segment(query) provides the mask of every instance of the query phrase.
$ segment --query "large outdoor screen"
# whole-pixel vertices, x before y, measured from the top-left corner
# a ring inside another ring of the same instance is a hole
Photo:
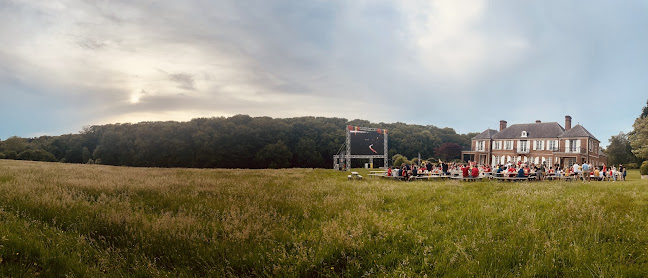
[[[362,128],[354,127],[349,126],[350,137],[351,151],[351,155],[384,155],[385,131],[380,129],[373,131],[367,131]]]

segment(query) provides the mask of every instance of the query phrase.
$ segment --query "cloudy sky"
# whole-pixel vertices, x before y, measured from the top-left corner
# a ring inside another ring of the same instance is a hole
[[[242,0],[142,1],[56,1],[0,0],[0,140],[13,135],[27,137],[79,132],[84,125],[165,120],[185,121],[193,118],[244,114],[276,117],[321,116],[365,119],[374,122],[402,122],[453,128],[462,133],[499,127],[499,120],[507,120],[510,124],[537,121],[564,123],[564,115],[572,115],[574,124],[580,123],[606,145],[611,135],[630,131],[648,96],[648,1],[524,1],[442,0],[438,1],[292,0],[254,1]]]

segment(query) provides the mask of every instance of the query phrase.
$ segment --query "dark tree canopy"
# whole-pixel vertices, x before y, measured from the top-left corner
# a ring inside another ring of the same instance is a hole
[[[440,159],[446,160],[459,159],[461,155],[462,147],[458,144],[450,142],[445,142],[447,143],[444,143],[438,148],[436,150],[437,157],[442,158]]]
[[[636,156],[632,152],[632,148],[627,134],[622,132],[617,135],[613,136],[609,139],[609,143],[610,143],[604,153],[608,156],[608,162],[610,165],[623,164],[638,162]]]
[[[389,156],[400,154],[409,157],[438,157],[449,159],[458,158],[462,147],[468,147],[475,133],[463,135],[450,128],[441,128],[431,125],[424,126],[401,123],[373,123],[363,120],[349,120],[341,118],[305,117],[278,119],[267,117],[251,117],[244,114],[231,117],[197,118],[187,122],[145,122],[134,124],[112,124],[84,127],[80,133],[32,138],[12,137],[0,142],[0,158],[39,160],[75,163],[95,163],[113,165],[152,167],[242,168],[291,167],[309,167],[330,168],[333,164],[332,158],[344,144],[346,125],[353,125],[387,129],[389,133]],[[452,143],[453,149],[439,148],[445,143]]]

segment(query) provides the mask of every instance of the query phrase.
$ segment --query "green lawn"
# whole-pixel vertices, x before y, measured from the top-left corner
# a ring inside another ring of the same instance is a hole
[[[20,277],[43,276],[218,276],[433,276],[648,276],[648,181],[639,179],[638,171],[629,171],[629,181],[581,183],[543,182],[517,183],[437,181],[403,182],[375,179],[347,182],[346,172],[316,169],[256,170],[135,168],[0,160],[0,276]]]

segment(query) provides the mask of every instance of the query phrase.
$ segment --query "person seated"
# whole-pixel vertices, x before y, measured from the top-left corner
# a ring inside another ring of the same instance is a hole
[[[525,175],[525,170],[524,168],[520,168],[517,173],[517,177],[520,178],[520,177],[524,178],[522,177],[527,177],[526,173]]]
[[[595,168],[595,169],[592,174],[591,177],[591,178],[599,180],[599,176],[600,172],[598,168]]]
[[[478,167],[473,167],[472,169],[472,173],[471,173],[473,178],[475,178],[479,176],[479,171]]]
[[[502,172],[502,170],[503,170],[501,165],[497,165],[495,169],[496,173],[498,173],[498,174]]]
[[[508,168],[509,177],[515,177],[515,176],[517,172],[517,170],[512,166]]]
[[[392,169],[390,166],[387,170],[386,175],[387,176],[389,177],[392,176]]]
[[[524,165],[524,167],[522,168],[524,176],[527,177],[528,177],[531,172],[529,167],[528,165]]]
[[[462,165],[460,169],[461,169],[463,175],[462,175],[464,178],[469,177],[469,169],[466,165]]]
[[[486,165],[488,166],[485,166],[484,172],[488,173],[492,172],[491,167],[490,169],[490,165]]]
[[[405,164],[403,164],[402,169],[401,167],[400,173],[403,178],[407,178],[408,176],[408,170]]]

